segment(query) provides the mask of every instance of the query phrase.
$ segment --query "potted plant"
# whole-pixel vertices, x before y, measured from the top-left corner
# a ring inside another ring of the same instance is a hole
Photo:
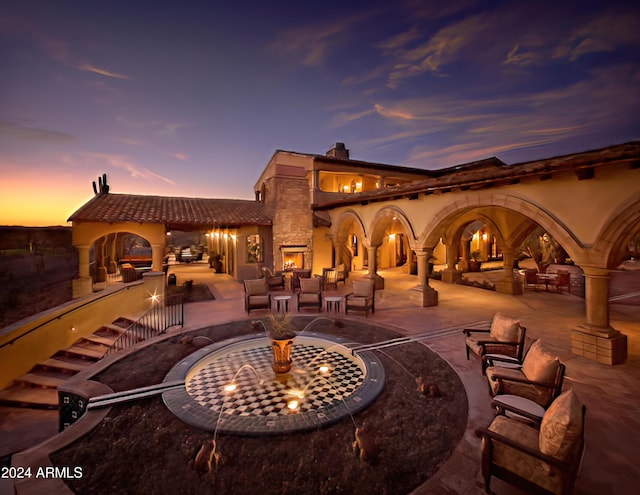
[[[260,324],[271,339],[274,356],[274,361],[272,368],[276,374],[281,374],[288,373],[291,369],[293,362],[291,354],[294,339],[296,335],[292,325],[290,316],[286,313],[269,313],[267,326],[262,320],[253,321],[254,326]]]
[[[469,271],[473,272],[477,272],[481,271],[480,251],[476,250],[470,253],[471,259],[471,261],[469,261]]]

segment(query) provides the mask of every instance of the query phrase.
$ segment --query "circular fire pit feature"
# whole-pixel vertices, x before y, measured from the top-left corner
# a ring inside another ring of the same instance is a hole
[[[205,347],[178,363],[165,377],[165,381],[184,380],[186,387],[163,392],[163,399],[168,408],[184,422],[209,431],[252,435],[285,433],[319,428],[359,412],[372,403],[382,390],[384,383],[384,368],[372,351],[353,354],[341,339],[319,334],[311,334],[296,337],[293,348],[294,365],[289,373],[276,375],[272,368],[273,356],[270,339],[263,337],[228,341]]]

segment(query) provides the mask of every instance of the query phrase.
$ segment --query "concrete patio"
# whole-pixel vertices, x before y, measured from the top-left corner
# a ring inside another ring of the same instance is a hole
[[[395,269],[380,272],[385,279],[385,289],[376,294],[376,313],[367,317],[370,323],[384,326],[409,336],[414,336],[449,362],[459,375],[465,386],[469,403],[467,431],[454,453],[437,474],[416,490],[415,494],[450,493],[468,494],[483,493],[480,469],[479,441],[474,432],[477,427],[488,425],[493,417],[487,385],[477,359],[465,360],[463,329],[489,322],[497,311],[519,318],[527,330],[527,342],[540,338],[548,349],[556,353],[567,366],[564,389],[572,388],[587,408],[586,445],[584,460],[576,487],[577,494],[636,494],[640,471],[636,459],[640,436],[640,342],[640,308],[637,297],[613,301],[610,306],[610,325],[628,336],[628,358],[625,363],[610,367],[572,355],[570,348],[570,330],[584,321],[585,304],[582,298],[566,293],[531,292],[515,297],[476,288],[430,281],[439,294],[439,306],[426,308],[419,307],[419,293],[412,290],[416,278],[406,275],[405,270]],[[208,284],[216,300],[185,305],[185,332],[212,325],[247,318],[244,310],[242,285],[226,274],[214,275],[206,264],[173,265],[169,271],[176,274],[178,285],[187,280]],[[57,413],[53,411],[24,411],[0,408],[0,456],[30,448],[54,434],[57,426]],[[515,494],[521,492],[495,479],[491,490],[497,494]],[[626,280],[625,289],[616,295],[640,290],[640,273]],[[8,485],[0,483],[0,491],[10,489]],[[347,318],[364,318],[349,314]],[[337,291],[348,292],[348,286]]]

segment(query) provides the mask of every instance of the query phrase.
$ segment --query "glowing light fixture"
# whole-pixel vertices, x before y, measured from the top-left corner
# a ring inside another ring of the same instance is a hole
[[[232,382],[231,382],[224,385],[224,391],[229,393],[235,391],[237,388],[237,384]]]

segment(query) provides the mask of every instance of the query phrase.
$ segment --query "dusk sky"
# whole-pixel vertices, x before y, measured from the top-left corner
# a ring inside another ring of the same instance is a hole
[[[221,1],[0,1],[0,225],[65,225],[68,217],[94,195],[90,183],[106,172],[113,193],[253,199],[253,185],[276,149],[323,154],[336,142],[344,142],[354,159],[432,169],[495,156],[511,164],[640,139],[640,9],[637,1],[417,1]]]

